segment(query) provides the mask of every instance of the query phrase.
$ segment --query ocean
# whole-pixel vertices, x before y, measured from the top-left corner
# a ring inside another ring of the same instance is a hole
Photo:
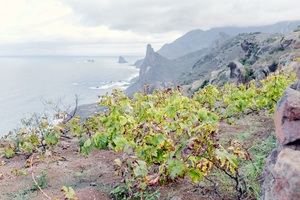
[[[78,96],[79,101],[79,105],[93,103],[97,102],[99,96],[111,91],[115,88],[124,89],[129,85],[131,80],[138,76],[139,70],[131,64],[142,57],[135,56],[125,57],[129,63],[121,64],[117,63],[119,57],[90,57],[68,56],[43,56],[39,57],[0,57],[0,136],[2,136],[11,130],[18,128],[20,124],[20,120],[30,116],[34,113],[41,114],[51,112],[53,105],[63,108],[75,107],[75,96]]]

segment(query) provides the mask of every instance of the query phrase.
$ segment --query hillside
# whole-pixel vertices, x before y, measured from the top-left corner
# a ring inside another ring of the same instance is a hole
[[[179,88],[156,91],[152,94],[138,93],[131,99],[122,92],[117,90],[102,97],[100,105],[109,108],[81,122],[79,115],[58,124],[52,124],[44,118],[34,124],[28,123],[17,132],[4,138],[0,142],[0,198],[4,200],[19,199],[59,199],[76,200],[80,199],[149,200],[169,199],[190,200],[214,199],[227,200],[241,199],[246,200],[258,199],[261,194],[260,181],[262,177],[265,160],[275,146],[274,127],[270,114],[274,112],[276,105],[286,87],[295,81],[296,77],[291,68],[286,68],[270,75],[256,84],[242,85],[229,84],[222,86],[209,85],[191,97],[184,96]],[[295,137],[289,137],[288,141],[295,141]],[[270,185],[267,181],[265,188],[268,189]],[[285,171],[281,171],[279,175],[283,175]],[[300,64],[296,60],[293,64]],[[289,118],[295,116],[290,113]]]
[[[243,33],[230,37],[220,37],[209,46],[174,59],[167,58],[154,51],[151,45],[147,46],[145,58],[141,64],[139,78],[125,91],[115,90],[110,94],[102,95],[98,104],[83,106],[71,114],[60,111],[52,117],[34,117],[23,121],[22,127],[6,136],[0,140],[0,199],[7,200],[31,199],[94,200],[161,200],[204,200],[208,199],[225,200],[252,200],[262,198],[266,200],[298,199],[299,171],[299,155],[300,81],[300,31],[285,33]],[[274,113],[276,117],[274,128],[273,117]],[[286,188],[281,186],[291,184]]]
[[[179,58],[170,60],[153,51],[147,51],[147,55],[144,60],[140,68],[141,69],[139,78],[137,82],[127,89],[128,94],[132,94],[135,91],[139,91],[143,90],[143,85],[147,84],[151,88],[150,92],[155,88],[161,88],[167,86],[182,85],[189,93],[198,90],[204,83],[223,84],[226,82],[246,82],[252,79],[261,79],[267,76],[270,72],[274,72],[277,68],[281,68],[289,64],[300,52],[300,46],[299,31],[289,33],[246,33],[225,39],[219,40],[209,47],[186,55]]]
[[[159,54],[169,59],[173,59],[178,58],[192,52],[206,48],[211,46],[217,39],[222,38],[226,38],[238,35],[238,34],[243,33],[259,32],[266,33],[281,33],[283,34],[291,32],[297,28],[300,24],[300,21],[291,21],[289,22],[281,22],[274,24],[264,26],[242,27],[225,27],[213,28],[205,31],[201,30],[193,30],[187,33],[170,44],[166,44],[157,51]]]
[[[158,53],[154,51],[150,44],[149,46],[148,44],[145,58],[139,67],[140,69],[139,76],[137,81],[127,88],[126,93],[130,95],[137,91],[140,91],[144,89],[144,85],[149,85],[149,91],[151,91],[155,88],[162,88],[174,85],[174,81],[183,73],[187,70],[191,70],[194,64],[206,51],[206,49],[200,50],[181,57],[173,60],[171,60],[162,56]]]
[[[260,33],[240,34],[228,40],[219,46],[210,50],[207,54],[204,55],[193,65],[192,70],[187,72],[177,79],[179,84],[187,84],[192,86],[195,81],[198,83],[204,82],[218,84],[223,84],[226,82],[244,82],[253,79],[261,79],[267,76],[271,72],[273,72],[282,67],[287,66],[292,62],[294,58],[298,56],[300,52],[300,42],[299,38],[300,32],[292,32],[294,33],[282,34],[268,34]]]

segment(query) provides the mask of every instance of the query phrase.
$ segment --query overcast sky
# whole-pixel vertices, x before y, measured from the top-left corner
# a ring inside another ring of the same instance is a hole
[[[300,20],[300,0],[295,0],[0,0],[0,55],[51,55],[55,54],[66,55],[128,55],[143,54],[147,43],[151,43],[157,49],[164,43],[172,41],[187,31],[194,29],[206,29],[223,26],[246,26],[271,24],[279,21],[294,20]]]

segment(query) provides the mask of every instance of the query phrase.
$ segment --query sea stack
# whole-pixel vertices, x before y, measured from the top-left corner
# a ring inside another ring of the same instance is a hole
[[[123,63],[128,63],[125,59],[124,57],[120,56],[119,57],[118,63],[122,64]]]

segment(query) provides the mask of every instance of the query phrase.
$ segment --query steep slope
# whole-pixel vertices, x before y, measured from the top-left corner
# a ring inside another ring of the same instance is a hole
[[[282,22],[270,25],[264,26],[242,27],[227,27],[213,28],[206,31],[200,30],[194,30],[187,33],[170,44],[165,44],[160,50],[156,51],[163,56],[170,59],[174,59],[195,51],[211,46],[214,41],[221,37],[226,38],[231,37],[229,36],[234,36],[240,33],[260,32],[267,33],[286,33],[291,32],[295,29],[300,25],[300,21],[293,21],[289,22]]]
[[[125,91],[130,95],[137,91],[141,91],[144,89],[144,85],[148,85],[149,92],[156,88],[160,88],[174,85],[179,76],[183,73],[192,69],[192,67],[197,61],[200,57],[206,53],[207,49],[203,49],[189,54],[173,60],[168,59],[155,52],[149,44],[146,51],[146,56],[139,64],[140,71],[138,80],[134,83]]]
[[[180,74],[176,67],[176,63],[162,56],[155,52],[151,46],[152,45],[147,45],[146,55],[144,59],[141,63],[139,67],[140,69],[139,76],[138,80],[127,89],[126,92],[130,95],[136,91],[140,91],[143,90],[144,85],[149,84],[153,85],[153,87],[159,87],[164,84],[175,79],[176,75]],[[172,73],[169,72],[172,71]]]
[[[150,45],[148,45],[145,59],[137,61],[140,72],[138,80],[127,89],[128,94],[143,90],[144,85],[149,85],[149,92],[156,88],[178,85],[186,85],[190,92],[196,91],[201,87],[208,83],[219,84],[223,84],[226,82],[244,82],[253,79],[262,79],[271,72],[289,63],[293,56],[294,51],[298,52],[299,44],[299,29],[297,25],[299,22],[286,22],[273,25],[261,27],[237,28],[230,27],[224,28],[217,28],[206,31],[193,31],[175,41],[172,48],[176,51],[173,56],[165,56],[160,54],[166,54],[161,50],[155,53]],[[206,38],[197,39],[198,35],[208,34]],[[169,58],[180,54],[185,54],[177,58],[171,59]],[[249,33],[236,34],[243,31],[248,31]],[[195,52],[196,46],[201,49]],[[277,31],[280,33],[264,33]],[[191,50],[193,52],[186,54],[184,53]],[[231,35],[237,34],[238,35],[228,37]],[[296,28],[293,33],[292,28]],[[227,33],[219,33],[223,31]],[[188,48],[184,49],[188,44]]]
[[[222,85],[227,82],[246,82],[252,79],[261,79],[267,76],[269,73],[287,65],[295,58],[300,56],[300,31],[295,32],[286,34],[276,33],[277,34],[263,33],[246,33],[237,35],[226,40],[218,40],[209,48],[203,49],[172,60],[166,58],[157,53],[148,45],[147,50],[147,54],[140,67],[140,72],[139,79],[126,90],[128,94],[143,90],[144,85],[148,85],[149,93],[155,88],[159,88],[178,85],[182,85],[190,94],[209,83]]]
[[[178,79],[177,83],[181,85],[189,85],[189,89],[193,92],[199,89],[205,83],[209,83],[222,85],[227,82],[246,82],[252,79],[263,79],[271,72],[288,65],[296,58],[300,57],[300,31],[287,34],[274,34],[260,33],[240,34],[228,40],[219,46],[211,49],[205,54],[199,58],[191,70],[185,73]]]

